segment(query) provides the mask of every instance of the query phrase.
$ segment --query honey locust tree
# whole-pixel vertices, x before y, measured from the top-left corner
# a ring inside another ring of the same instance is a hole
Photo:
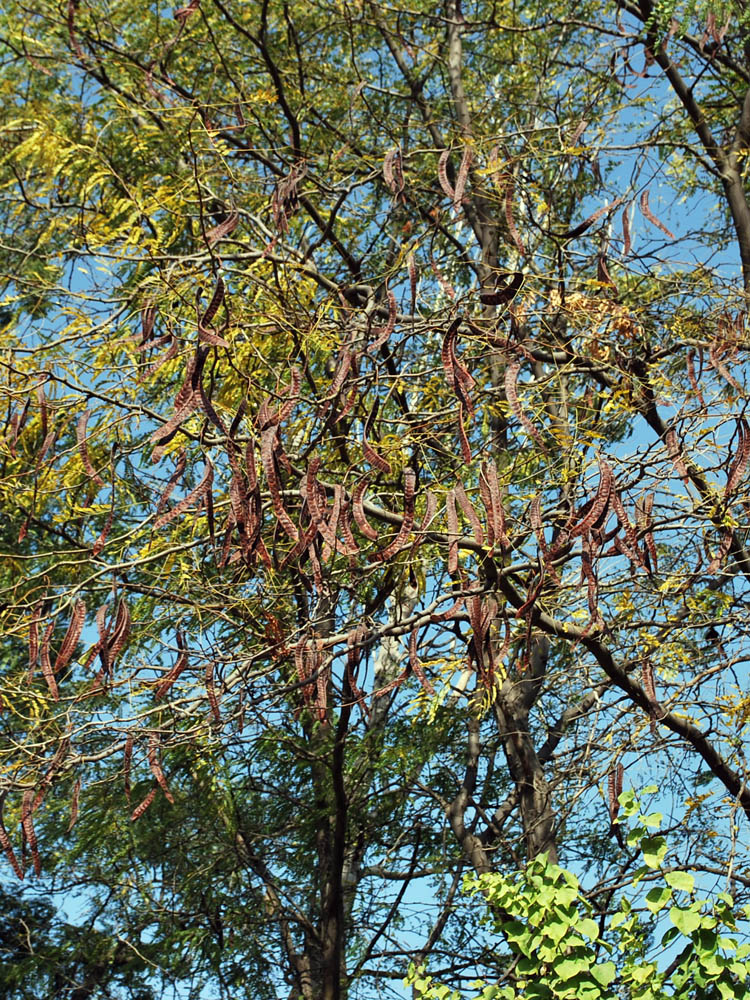
[[[463,872],[507,878],[541,855],[586,875],[582,888],[599,921],[616,910],[640,862],[617,822],[620,792],[657,781],[672,848],[652,868],[678,867],[746,902],[745,824],[750,810],[745,774],[748,425],[745,418],[747,57],[744,8],[670,9],[625,4],[285,2],[193,1],[177,11],[130,2],[12,3],[2,17],[3,508],[7,511],[3,580],[2,844],[9,870],[42,894],[79,890],[88,917],[150,967],[153,987],[189,995],[337,998],[397,990],[410,959],[458,987],[506,961],[460,890]]]

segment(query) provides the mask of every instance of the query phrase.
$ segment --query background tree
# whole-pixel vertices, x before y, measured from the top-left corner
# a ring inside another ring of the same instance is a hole
[[[10,655],[3,666],[3,851],[17,874],[33,868],[43,893],[75,877],[137,955],[148,942],[155,983],[226,996],[354,997],[399,982],[411,957],[457,985],[498,968],[460,886],[463,872],[508,874],[540,855],[589,872],[583,889],[600,919],[616,909],[638,863],[615,822],[621,788],[657,771],[678,865],[745,902],[744,819],[750,812],[745,776],[746,503],[750,432],[745,417],[746,282],[734,282],[735,257],[745,269],[745,11],[521,4],[237,3],[195,0],[177,11],[71,0],[62,15],[54,3],[12,4],[3,19],[2,185],[6,420],[1,487],[10,518],[2,618]]]

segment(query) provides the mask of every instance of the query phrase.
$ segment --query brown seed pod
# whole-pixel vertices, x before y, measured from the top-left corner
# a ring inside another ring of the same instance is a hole
[[[150,769],[157,783],[164,793],[170,803],[174,803],[174,798],[169,788],[158,758],[159,735],[155,732],[149,733],[148,750],[148,757]]]
[[[640,199],[640,208],[645,218],[653,225],[665,234],[669,239],[675,240],[674,234],[654,215],[649,206],[649,195],[648,188],[642,192]]]
[[[213,467],[207,459],[203,477],[195,488],[175,505],[171,510],[164,512],[157,517],[154,523],[154,531],[165,526],[204,497],[210,488],[213,480]]]
[[[40,657],[42,672],[49,689],[51,697],[55,701],[59,701],[59,693],[58,688],[50,660],[50,653],[49,646],[51,637],[54,630],[54,621],[47,626],[42,639],[40,651]]]
[[[87,409],[79,417],[77,424],[77,433],[78,449],[84,469],[92,480],[102,488],[105,484],[101,477],[94,468],[91,462],[88,451],[86,430],[91,411]]]
[[[77,822],[79,811],[79,803],[82,780],[79,776],[74,784],[71,801],[70,820],[67,830],[68,834],[73,828]]]
[[[459,212],[462,204],[465,188],[468,177],[471,164],[473,160],[473,151],[468,145],[464,151],[456,180],[456,185],[453,199],[455,212]]]
[[[21,825],[32,855],[32,859],[35,872],[38,877],[41,873],[41,863],[38,848],[38,844],[34,828],[32,816],[33,808],[33,802],[35,794],[33,789],[27,789],[24,793],[22,802],[21,819]]]
[[[189,662],[187,651],[181,650],[175,663],[165,676],[162,682],[156,689],[154,694],[155,700],[159,701],[167,694],[172,686],[188,666]]]
[[[205,232],[205,238],[211,247],[229,235],[236,229],[239,222],[239,213],[235,210],[229,214],[225,220]],[[238,104],[235,109],[239,112],[238,119],[240,127],[244,127],[244,119],[240,120],[242,114],[241,108]]]
[[[484,545],[484,534],[481,522],[469,500],[462,483],[460,481],[456,483],[455,494],[459,504],[464,514],[471,525],[475,541],[480,545]]]
[[[372,541],[377,541],[379,536],[377,531],[372,527],[366,519],[363,506],[364,493],[369,485],[369,481],[366,477],[356,486],[352,494],[352,510],[355,522],[361,533],[367,538]]]
[[[131,815],[131,822],[135,822],[142,816],[152,803],[157,793],[157,786],[154,786],[139,805],[134,809]]]
[[[5,794],[0,795],[0,844],[10,864],[19,880],[24,880],[24,871],[16,856],[3,821],[2,812]]]
[[[86,615],[86,606],[83,600],[78,600],[75,605],[68,628],[57,655],[54,667],[55,674],[64,668],[68,663],[79,641]]]
[[[407,468],[404,472],[404,516],[398,534],[388,546],[379,552],[375,553],[374,557],[383,561],[387,561],[405,546],[414,524],[415,495],[416,477],[414,471]]]
[[[295,542],[299,539],[299,532],[289,516],[284,506],[281,495],[281,488],[275,461],[274,448],[277,436],[277,427],[272,425],[265,428],[261,436],[261,460],[265,472],[271,498],[273,511],[279,523],[289,537]]]
[[[506,366],[504,378],[505,395],[513,413],[526,431],[538,445],[545,455],[547,450],[539,431],[524,413],[518,395],[518,376],[520,372],[522,363],[519,359]]]
[[[439,158],[437,172],[440,185],[444,193],[455,203],[455,191],[449,180],[447,170],[447,165],[450,158],[450,149],[444,149]]]

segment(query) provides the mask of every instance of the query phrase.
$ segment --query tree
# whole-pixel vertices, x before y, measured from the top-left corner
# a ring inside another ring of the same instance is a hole
[[[747,901],[743,822],[750,812],[744,751],[749,426],[744,416],[748,224],[744,165],[750,54],[743,49],[744,7],[695,9],[523,3],[410,4],[193,1],[173,13],[128,2],[39,3],[3,14],[2,184],[6,423],[1,491],[13,527],[5,558],[2,782],[4,854],[17,873],[81,878],[93,907],[127,923],[129,948],[149,943],[156,981],[227,996],[355,997],[400,980],[411,957],[457,988],[498,965],[461,885],[463,872],[505,877],[539,857],[590,873],[583,890],[598,919],[616,910],[638,862],[615,822],[625,779],[639,787],[655,770],[680,865]]]

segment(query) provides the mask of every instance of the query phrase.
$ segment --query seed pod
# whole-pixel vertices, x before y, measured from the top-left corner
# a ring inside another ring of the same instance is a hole
[[[78,643],[86,616],[86,607],[83,600],[78,600],[75,605],[69,625],[57,656],[54,668],[55,674],[64,668],[69,661]]]
[[[162,770],[158,757],[159,735],[155,732],[149,733],[148,752],[148,758],[151,771],[157,783],[164,793],[170,803],[174,803],[174,798],[169,788]]]
[[[404,547],[414,524],[414,507],[416,479],[414,471],[407,468],[404,473],[404,514],[400,529],[396,537],[386,548],[375,554],[375,558],[385,561],[389,559]]]
[[[274,446],[278,432],[276,426],[272,425],[265,428],[261,436],[261,458],[267,481],[272,502],[272,508],[280,525],[294,543],[299,539],[299,533],[284,507],[281,495],[281,488],[274,455]]]
[[[480,521],[469,499],[461,482],[456,483],[455,491],[455,495],[464,514],[471,525],[475,541],[480,545],[484,545],[484,532]]]
[[[455,192],[449,180],[447,172],[447,165],[450,158],[450,149],[444,149],[439,158],[437,171],[439,183],[444,193],[455,203]]]
[[[389,313],[387,325],[376,332],[376,339],[368,346],[367,351],[370,354],[375,354],[388,339],[395,327],[397,312],[397,302],[394,294],[389,290],[387,295],[389,306]]]
[[[205,237],[210,246],[212,246],[232,233],[236,228],[239,223],[239,213],[235,210],[229,214],[225,220],[205,232]],[[236,110],[240,127],[244,126],[244,119],[240,120],[242,115],[241,108],[237,105]]]
[[[33,789],[27,789],[24,793],[22,802],[21,821],[21,825],[25,836],[30,848],[35,872],[38,877],[41,873],[41,863],[38,848],[38,844],[34,828],[32,816],[33,808],[34,793]]]
[[[157,793],[157,786],[154,786],[149,792],[141,803],[134,810],[131,815],[131,822],[135,822],[142,816],[152,803]]]
[[[355,522],[359,530],[364,536],[372,541],[377,541],[379,536],[377,532],[369,523],[366,519],[363,506],[363,500],[364,494],[369,484],[369,480],[365,477],[355,488],[352,495],[352,510]]]
[[[162,699],[168,692],[174,683],[189,665],[188,655],[186,651],[182,649],[174,665],[165,676],[162,682],[155,691],[154,698],[158,701]]]
[[[86,436],[87,423],[90,416],[90,410],[86,409],[79,417],[77,424],[77,437],[79,454],[84,468],[91,479],[100,487],[104,487],[104,482],[92,465],[89,455],[87,445],[87,434]]]
[[[10,864],[19,880],[23,880],[24,876],[24,869],[22,864],[17,859],[14,851],[3,820],[3,808],[4,802],[7,792],[3,792],[0,796],[0,845],[3,849]]]
[[[518,360],[511,363],[506,367],[504,379],[505,395],[513,413],[530,436],[538,445],[541,451],[546,454],[547,450],[539,431],[524,413],[518,395],[518,377],[521,368],[522,362]]]
[[[654,215],[649,206],[649,195],[648,188],[642,192],[640,199],[640,208],[645,218],[653,225],[665,234],[669,239],[675,240],[674,234]]]
[[[73,788],[71,803],[70,819],[67,832],[71,832],[77,821],[79,810],[79,802],[81,786],[81,778],[78,776]]]
[[[194,489],[177,503],[172,509],[161,514],[157,517],[154,523],[154,530],[157,530],[169,523],[203,497],[210,488],[213,480],[213,468],[210,461],[206,460],[206,467],[202,479]]]
[[[49,643],[54,629],[54,620],[47,626],[41,643],[40,656],[42,672],[49,689],[51,697],[55,701],[59,701],[59,694],[57,685],[50,661]]]

